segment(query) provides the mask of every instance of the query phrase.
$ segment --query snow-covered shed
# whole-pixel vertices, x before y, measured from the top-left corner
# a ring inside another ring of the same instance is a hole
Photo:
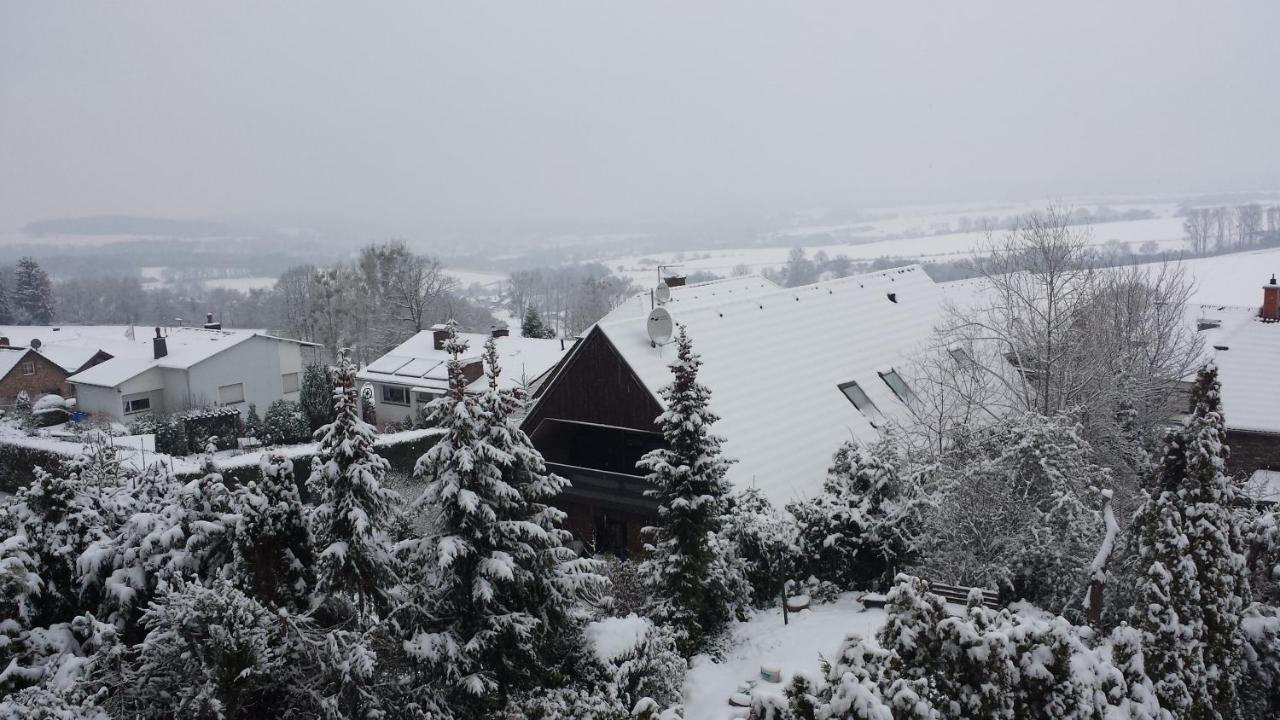
[[[376,419],[379,426],[403,422],[416,416],[426,404],[443,395],[448,389],[447,362],[452,358],[443,346],[448,333],[444,325],[439,325],[416,334],[358,372],[357,380],[372,387]],[[513,337],[505,327],[496,327],[488,334],[460,332],[459,337],[468,343],[468,355],[462,359],[464,376],[470,381],[467,392],[480,392],[487,387],[480,358],[484,344],[490,337],[494,337],[502,372],[499,380],[503,387],[534,386],[567,352],[572,343],[568,340]]]
[[[123,329],[113,357],[73,375],[67,381],[75,387],[78,410],[123,421],[150,413],[164,413],[214,405],[233,406],[246,413],[249,404],[256,404],[260,412],[277,399],[298,400],[303,363],[313,361],[316,344],[273,336],[259,330],[177,327],[155,329],[153,335],[144,330]]]
[[[703,364],[699,378],[712,392],[710,408],[721,417],[714,430],[726,438],[724,452],[735,460],[728,477],[738,487],[756,486],[778,505],[820,492],[833,453],[844,440],[874,441],[891,418],[907,418],[911,361],[929,339],[942,302],[940,289],[917,265],[790,288],[758,286],[745,292],[683,300],[677,292],[667,307],[675,323],[685,325]],[[554,470],[574,483],[561,501],[576,533],[595,538],[598,546],[620,550],[637,545],[639,528],[651,522],[654,508],[633,465],[644,452],[662,443],[654,422],[662,407],[657,391],[669,381],[674,344],[656,345],[648,334],[646,313],[613,313],[590,329],[544,383],[523,425]]]

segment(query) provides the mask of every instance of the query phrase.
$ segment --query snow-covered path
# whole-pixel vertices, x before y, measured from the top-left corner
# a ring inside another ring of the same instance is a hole
[[[863,609],[853,599],[853,593],[845,593],[832,603],[815,605],[809,610],[791,614],[789,625],[784,626],[780,608],[758,612],[748,621],[734,626],[724,661],[716,663],[706,656],[695,657],[688,675],[685,693],[686,719],[691,720],[723,720],[747,715],[745,709],[730,707],[728,700],[741,684],[750,679],[759,680],[761,664],[774,664],[782,669],[782,683],[757,682],[754,692],[781,693],[795,671],[802,670],[818,673],[820,656],[833,660],[846,634],[855,632],[866,638],[871,638],[886,620],[883,609]]]

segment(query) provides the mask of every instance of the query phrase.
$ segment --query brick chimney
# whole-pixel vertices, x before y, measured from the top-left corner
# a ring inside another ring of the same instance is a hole
[[[1280,285],[1277,284],[1276,276],[1273,274],[1268,283],[1263,286],[1263,301],[1259,315],[1262,320],[1266,322],[1275,322],[1280,321]]]
[[[160,327],[155,327],[155,336],[153,339],[153,349],[154,359],[160,359],[167,356],[167,340],[162,336]]]
[[[206,321],[203,327],[208,330],[221,330],[222,326],[221,322],[214,322],[214,313],[210,312],[206,314]]]
[[[505,323],[491,326],[491,336],[494,338],[506,337],[510,334],[508,326]]]
[[[443,350],[449,334],[447,325],[443,324],[436,324],[430,328],[433,334],[433,346],[435,350]]]
[[[8,337],[0,337],[0,346],[5,348],[10,347],[10,341]]]

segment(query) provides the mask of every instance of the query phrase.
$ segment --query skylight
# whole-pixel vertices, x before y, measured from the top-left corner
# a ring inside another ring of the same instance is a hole
[[[884,417],[862,388],[856,382],[852,381],[838,385],[841,391],[854,406],[867,417],[873,426],[878,427],[883,423]]]
[[[962,347],[954,346],[948,349],[948,352],[955,361],[960,364],[965,365],[969,364],[970,358],[967,352]]]
[[[901,401],[905,403],[911,401],[912,394],[909,388],[905,382],[896,371],[891,369],[890,371],[879,373],[879,375]]]

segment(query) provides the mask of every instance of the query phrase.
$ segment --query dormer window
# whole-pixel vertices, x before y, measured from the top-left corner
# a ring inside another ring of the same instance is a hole
[[[971,363],[971,359],[965,349],[959,346],[953,346],[948,349],[948,352],[954,361],[958,364],[963,365],[967,365]]]
[[[890,371],[879,373],[880,376],[899,399],[904,403],[908,403],[912,399],[912,394],[909,388],[905,382],[896,371],[891,369]]]
[[[874,427],[880,427],[885,419],[878,409],[857,382],[852,381],[838,385],[840,390],[855,407],[866,416]]]

